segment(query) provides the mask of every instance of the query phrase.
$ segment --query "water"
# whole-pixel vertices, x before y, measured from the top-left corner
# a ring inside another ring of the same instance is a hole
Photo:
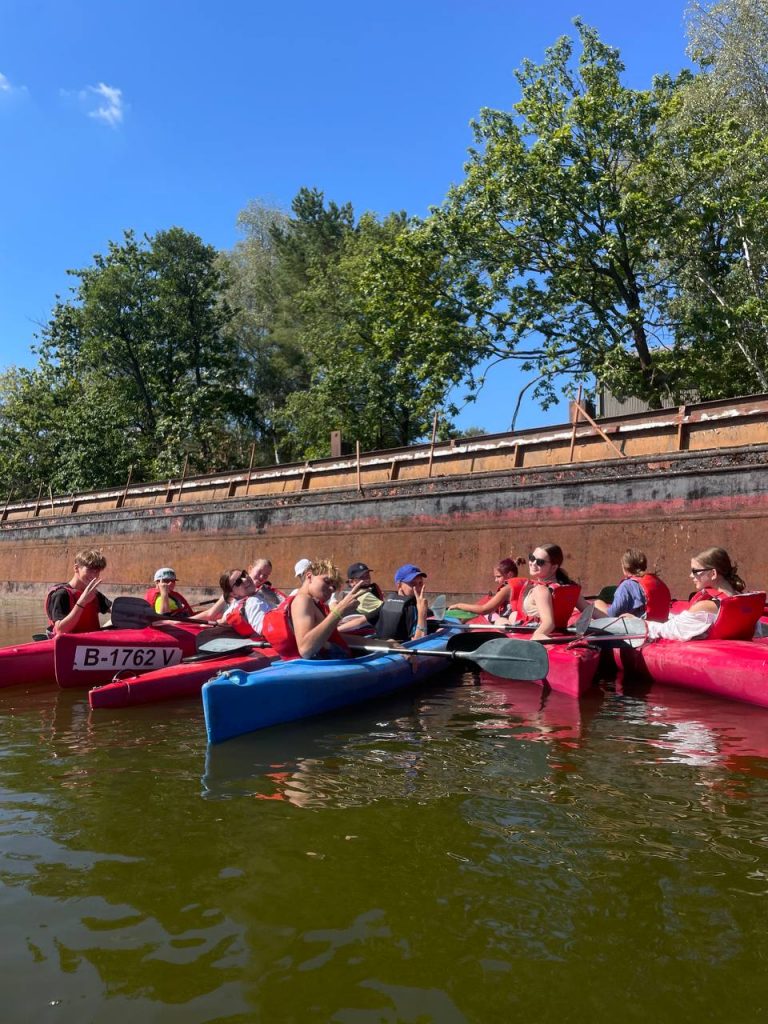
[[[256,734],[207,750],[198,702],[90,714],[83,694],[34,687],[0,690],[0,947],[3,951],[2,1022],[298,1022],[442,1024],[507,1021],[756,1021],[768,1011],[765,929],[768,894],[768,712],[666,690],[630,696],[607,692],[581,704],[534,686],[448,676],[428,688],[347,712]],[[6,617],[2,643],[24,638],[40,624],[33,610]]]

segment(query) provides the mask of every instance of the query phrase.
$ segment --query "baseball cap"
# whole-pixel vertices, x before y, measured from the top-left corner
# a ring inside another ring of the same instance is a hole
[[[301,558],[295,565],[294,569],[296,577],[302,577],[307,570],[311,565],[311,560],[307,558]]]
[[[347,579],[359,579],[367,572],[373,571],[364,563],[358,562],[350,565],[347,571]]]
[[[407,563],[396,570],[394,577],[395,584],[404,583],[410,584],[419,576],[427,577],[427,574],[413,564]]]
[[[175,570],[169,567],[164,567],[157,570],[154,576],[154,582],[176,580],[177,578]]]

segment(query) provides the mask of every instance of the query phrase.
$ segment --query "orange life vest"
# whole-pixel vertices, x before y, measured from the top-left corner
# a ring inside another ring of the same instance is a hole
[[[642,575],[635,575],[628,577],[638,583],[642,589],[645,596],[645,618],[651,621],[666,622],[669,616],[671,603],[671,594],[666,584],[656,575],[652,573],[646,573]]]
[[[278,608],[270,610],[265,614],[262,626],[263,636],[274,650],[280,655],[283,660],[294,660],[301,657],[296,640],[291,615],[291,607],[296,595],[291,595]],[[349,650],[347,643],[335,627],[327,641],[335,644],[345,650]],[[316,605],[325,617],[330,613],[328,607],[320,602],[315,601]]]
[[[575,583],[561,584],[556,582],[544,583],[533,582],[531,586],[547,586],[552,594],[554,625],[556,629],[566,629],[569,619],[575,607],[581,592],[581,586]],[[538,621],[538,617],[528,615],[524,610],[524,599],[528,588],[524,585],[518,593],[515,606],[518,615],[517,622],[521,624]]]

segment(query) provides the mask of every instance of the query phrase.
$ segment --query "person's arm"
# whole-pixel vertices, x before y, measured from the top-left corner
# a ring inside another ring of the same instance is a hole
[[[99,597],[97,588],[100,579],[96,578],[88,583],[84,589],[77,597],[76,602],[71,602],[69,593],[63,589],[55,594],[52,604],[51,618],[54,624],[54,633],[56,634],[72,632],[76,628],[85,607],[92,601]],[[55,617],[64,611],[68,609],[59,619]]]
[[[310,596],[303,593],[296,595],[290,610],[297,645],[301,658],[311,658],[320,651],[335,629],[343,615],[355,609],[357,602],[356,592],[363,581],[358,581],[349,592],[338,601],[335,606],[320,622],[316,624],[312,608],[316,606]]]
[[[416,639],[420,639],[427,635],[428,630],[427,623],[429,608],[426,592],[426,588],[423,588],[420,593],[415,593],[416,610],[417,612],[416,622],[412,634],[412,638]]]
[[[207,621],[214,622],[221,618],[227,607],[226,599],[221,595],[213,605],[190,616],[190,621]]]
[[[639,584],[630,580],[623,580],[617,587],[611,604],[606,606],[605,613],[609,616],[616,617],[637,610],[645,605],[644,594]]]
[[[539,625],[531,636],[533,640],[543,639],[551,635],[555,629],[553,600],[551,590],[546,586],[541,585],[534,588],[533,594],[534,602],[539,618]]]
[[[510,586],[507,584],[483,603],[470,604],[466,603],[457,603],[449,606],[449,610],[452,609],[475,613],[476,614],[488,614],[508,603],[511,590]]]

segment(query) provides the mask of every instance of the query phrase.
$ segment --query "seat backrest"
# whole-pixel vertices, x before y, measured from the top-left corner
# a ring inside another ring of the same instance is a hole
[[[752,639],[758,621],[764,613],[766,598],[765,592],[753,592],[720,598],[718,614],[706,637],[709,640],[748,640]]]

